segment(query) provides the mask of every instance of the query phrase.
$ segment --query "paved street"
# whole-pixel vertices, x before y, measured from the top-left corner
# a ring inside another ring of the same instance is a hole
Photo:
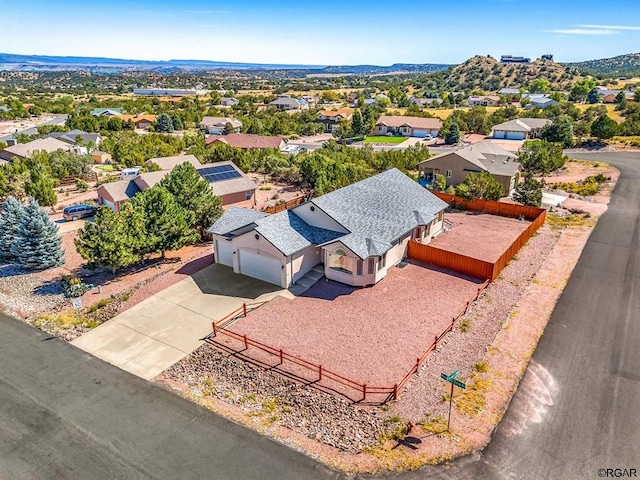
[[[230,422],[150,383],[109,365],[74,347],[17,321],[0,315],[0,478],[4,480],[22,479],[131,479],[146,478],[179,480],[188,479],[330,479],[338,476],[308,457]]]
[[[444,467],[432,467],[384,478],[497,479],[592,479],[605,477],[597,472],[602,468],[635,468],[640,475],[640,392],[638,368],[640,361],[640,252],[639,245],[640,207],[640,154],[572,154],[576,157],[608,161],[623,171],[609,208],[596,227],[565,290],[521,384],[489,447],[482,454],[464,458]],[[223,419],[192,404],[21,323],[0,316],[0,478],[145,478],[296,479],[340,477],[308,458]]]

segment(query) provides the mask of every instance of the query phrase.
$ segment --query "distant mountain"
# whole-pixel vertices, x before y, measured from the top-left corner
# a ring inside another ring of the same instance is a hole
[[[31,71],[58,70],[111,70],[115,71],[132,70],[186,70],[184,71],[223,69],[228,70],[246,70],[263,69],[276,70],[291,69],[320,70],[326,66],[273,64],[244,63],[238,62],[221,62],[201,60],[180,60],[158,61],[136,60],[119,59],[99,57],[47,56],[37,55],[21,55],[0,53],[0,69],[9,70]]]
[[[432,64],[396,64],[389,66],[361,65],[347,66],[302,65],[288,64],[269,64],[207,61],[203,60],[180,60],[158,61],[118,59],[99,57],[79,57],[59,56],[23,55],[0,53],[0,70],[27,71],[86,70],[100,72],[113,72],[137,70],[150,70],[164,72],[214,70],[301,70],[324,74],[380,74],[400,72],[431,72],[446,69],[450,65]]]
[[[566,65],[575,68],[580,72],[595,75],[618,76],[633,76],[640,75],[640,53],[632,53],[609,58],[592,60],[581,62],[564,64]]]
[[[501,63],[492,57],[476,56],[459,65],[441,73],[446,87],[454,91],[470,89],[479,89],[487,91],[497,91],[503,88],[517,88],[524,87],[537,78],[545,78],[551,85],[552,89],[564,89],[580,74],[561,64],[550,61],[537,60],[533,62],[521,64],[513,63]]]

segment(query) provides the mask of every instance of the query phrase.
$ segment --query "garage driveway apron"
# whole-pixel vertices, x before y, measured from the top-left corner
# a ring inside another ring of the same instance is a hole
[[[203,338],[211,332],[211,323],[222,318],[246,303],[267,301],[280,294],[292,299],[291,293],[276,286],[259,280],[233,273],[231,268],[218,264],[214,264],[152,296],[72,342],[75,346],[124,370],[146,379],[151,379],[199,347]]]

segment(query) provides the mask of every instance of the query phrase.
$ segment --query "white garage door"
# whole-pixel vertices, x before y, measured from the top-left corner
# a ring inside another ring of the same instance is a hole
[[[521,132],[507,132],[507,134],[506,138],[509,139],[516,140],[520,140],[524,139],[525,134]]]
[[[228,266],[233,267],[233,252],[234,250],[232,242],[216,239],[215,256],[216,262]]]
[[[277,259],[264,254],[260,254],[250,251],[244,250],[240,250],[239,255],[240,273],[251,277],[259,279],[272,284],[281,285],[281,274],[282,266],[281,262]]]
[[[413,136],[415,137],[422,138],[426,137],[426,136],[428,132],[427,130],[423,130],[415,129],[413,132]]]

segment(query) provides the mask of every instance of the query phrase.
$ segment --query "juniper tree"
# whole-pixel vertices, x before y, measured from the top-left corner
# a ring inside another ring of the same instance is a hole
[[[15,241],[19,228],[21,220],[24,214],[24,205],[13,197],[8,197],[2,204],[0,215],[0,262],[11,263],[14,259],[11,250],[12,246]]]
[[[28,205],[24,211],[15,240],[11,248],[11,252],[18,264],[29,270],[42,270],[62,265],[64,261],[64,255],[61,245],[61,239],[58,234],[58,228],[51,220],[46,212],[40,206],[35,198],[30,197]]]

